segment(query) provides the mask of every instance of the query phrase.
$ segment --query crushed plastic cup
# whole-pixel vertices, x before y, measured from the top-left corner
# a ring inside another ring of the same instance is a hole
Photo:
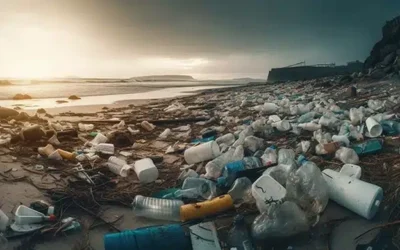
[[[366,120],[366,124],[370,137],[377,137],[381,135],[383,131],[382,127],[376,120],[371,117],[370,117]]]

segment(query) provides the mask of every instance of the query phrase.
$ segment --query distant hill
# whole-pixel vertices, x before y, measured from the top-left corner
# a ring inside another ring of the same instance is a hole
[[[148,76],[145,76],[133,77],[128,80],[131,80],[141,82],[148,82],[167,81],[195,81],[195,80],[192,76],[184,75],[152,75]]]

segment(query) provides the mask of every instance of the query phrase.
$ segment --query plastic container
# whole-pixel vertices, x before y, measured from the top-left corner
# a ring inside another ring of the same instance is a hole
[[[38,150],[39,154],[48,156],[52,154],[55,150],[56,149],[52,146],[54,145],[48,144],[44,147],[39,147]]]
[[[400,125],[399,123],[394,121],[390,121],[384,120],[385,121],[381,121],[380,124],[382,126],[383,132],[386,135],[394,136],[395,135],[399,135],[400,131]]]
[[[168,128],[164,130],[159,136],[160,139],[165,139],[170,135],[171,135],[172,132],[171,129]]]
[[[309,112],[300,116],[297,120],[298,123],[307,123],[312,121],[316,115],[316,112],[312,111],[310,112]]]
[[[192,250],[221,250],[221,246],[220,245],[216,228],[213,222],[204,222],[206,223],[202,223],[194,225],[189,227],[191,241],[192,243]]]
[[[362,171],[360,166],[352,164],[344,164],[341,169],[340,172],[340,174],[348,176],[354,178],[359,179],[361,176]]]
[[[108,162],[121,166],[127,165],[127,162],[125,160],[118,158],[114,156],[110,156],[108,159]]]
[[[313,123],[314,122],[310,122],[308,123],[304,123],[298,124],[298,127],[308,131],[315,131],[321,129],[321,124]]]
[[[4,232],[6,229],[9,223],[9,219],[7,215],[0,209],[0,232]]]
[[[268,175],[263,175],[255,181],[252,186],[252,192],[254,199],[255,197],[256,203],[258,208],[261,213],[267,210],[269,206],[266,203],[266,201],[273,200],[278,201],[284,198],[286,194],[286,189],[277,181],[270,176]]]
[[[90,140],[90,144],[93,145],[97,145],[101,143],[106,143],[108,140],[108,138],[104,135],[100,133],[97,133],[97,134],[91,142]]]
[[[33,224],[37,223],[41,223],[45,221],[52,220],[54,220],[55,216],[45,216],[44,214],[23,205],[20,205],[15,212],[15,223],[21,225]]]
[[[161,199],[149,197],[145,197],[137,194],[132,203],[132,207],[133,211],[136,216],[149,218],[161,220],[175,221],[179,221],[180,217],[179,213],[180,207],[184,204],[182,201],[178,200]]]
[[[202,218],[208,216],[216,214],[233,208],[233,200],[230,195],[223,195],[208,201],[201,202],[199,203],[187,204],[180,207],[180,213],[181,221],[185,222],[189,220]]]
[[[280,149],[278,152],[278,163],[281,164],[290,165],[294,162],[295,156],[295,152],[291,149]]]
[[[277,121],[279,122],[272,123],[272,126],[276,128],[278,130],[283,132],[288,131],[292,128],[291,127],[290,122],[286,120],[281,120],[283,121]]]
[[[204,143],[197,146],[192,147],[186,150],[185,149],[184,156],[185,160],[188,164],[192,164],[201,162],[213,159],[219,156],[220,154],[220,149],[218,145],[215,141],[209,141],[211,142]]]
[[[168,249],[191,250],[191,242],[189,236],[181,225],[177,224],[172,224],[168,225],[141,228],[134,230],[129,230],[118,233],[108,234],[104,235],[104,246],[105,250],[153,250]]]
[[[366,120],[366,124],[369,134],[370,137],[377,137],[381,135],[383,131],[382,127],[376,120],[371,117],[370,117]]]
[[[132,167],[129,165],[119,165],[111,162],[107,162],[106,164],[109,170],[113,173],[122,177],[127,177],[129,172]]]
[[[332,139],[334,142],[338,142],[343,143],[347,148],[350,144],[350,140],[349,140],[347,135],[334,135],[333,134]]]
[[[206,173],[206,177],[209,178],[216,179],[221,176],[222,171],[225,165],[231,162],[237,161],[242,159],[243,155],[241,151],[240,155],[239,153],[235,154],[236,153],[236,149],[232,148],[226,152],[213,160],[207,163],[205,167]],[[240,149],[243,150],[243,148]]]
[[[175,197],[179,198],[183,197],[184,198],[189,198],[196,199],[200,197],[204,199],[211,199],[217,196],[216,184],[213,182],[207,179],[203,178],[194,178],[188,177],[190,178],[186,178],[182,186],[181,190],[176,191],[174,195]]]
[[[243,250],[255,250],[254,246],[253,245],[251,236],[247,229],[244,218],[242,215],[238,215],[234,217],[233,228],[229,231],[228,235],[228,239],[227,242],[230,249]]]
[[[133,168],[138,177],[139,181],[142,183],[148,183],[153,182],[158,179],[159,174],[158,169],[150,158],[145,158],[135,162]]]
[[[99,144],[95,146],[96,151],[102,153],[102,154],[113,155],[114,153],[114,145],[110,143],[99,143]]]
[[[340,173],[330,169],[325,169],[323,172],[323,176],[327,184],[329,197],[331,199],[350,210],[367,219],[372,219],[379,209],[379,207],[383,200],[383,192],[382,188],[377,186]]]

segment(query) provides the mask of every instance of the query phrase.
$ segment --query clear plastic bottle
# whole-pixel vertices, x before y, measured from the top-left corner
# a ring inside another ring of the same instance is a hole
[[[314,118],[316,116],[316,112],[312,111],[310,112],[309,112],[300,116],[297,120],[298,123],[304,123],[311,122]]]
[[[136,216],[149,218],[163,220],[176,221],[180,221],[180,208],[184,203],[179,200],[157,199],[159,198],[145,197],[137,194],[132,203],[132,209]]]
[[[299,156],[300,165],[301,165],[299,169],[290,173],[286,185],[287,194],[286,199],[295,201],[310,217],[314,216],[324,211],[329,199],[328,194],[328,188],[326,183],[319,168],[312,162],[307,160],[304,156]]]
[[[264,140],[255,136],[249,136],[245,138],[243,146],[247,149],[254,153],[255,152],[259,149],[264,147]]]
[[[237,177],[237,173],[243,171],[247,169],[252,169],[259,168],[263,167],[262,162],[256,157],[246,157],[241,160],[229,163],[223,168],[222,172],[222,176],[217,179],[218,182],[218,186],[224,188],[228,187],[234,182]]]
[[[217,196],[216,185],[214,182],[204,178],[197,178],[187,177],[182,185],[182,189],[175,192],[174,196],[177,198],[187,198],[196,199],[200,197],[204,199],[211,199]]]
[[[246,128],[239,133],[239,137],[238,138],[233,145],[235,147],[240,146],[238,145],[243,145],[244,141],[247,136],[250,136],[254,134],[253,128],[250,126]]]
[[[236,161],[241,160],[242,155],[238,153],[239,154],[234,153],[237,151],[234,148],[230,148],[228,151],[211,161],[207,163],[205,167],[206,173],[206,177],[215,179],[219,177],[224,166],[228,163]]]
[[[264,166],[268,166],[277,162],[277,157],[276,146],[272,145],[266,149],[261,157],[262,162]]]
[[[278,152],[278,162],[279,164],[290,165],[295,161],[295,152],[291,149],[280,149]]]
[[[359,158],[355,150],[350,148],[344,147],[342,147],[338,149],[335,154],[335,158],[339,159],[341,161],[346,164],[358,164],[359,162]]]
[[[231,133],[229,133],[219,137],[215,140],[218,145],[219,145],[223,144],[228,146],[232,145],[235,141],[236,140],[235,136]]]
[[[236,205],[240,205],[246,203],[252,203],[255,201],[253,197],[251,191],[252,193],[251,187],[252,189],[252,182],[246,177],[242,177],[235,180],[231,188],[228,192],[228,193],[232,198],[234,200],[234,204]]]
[[[237,215],[234,219],[234,227],[229,231],[228,236],[228,244],[230,248],[230,249],[243,250],[255,250],[250,234],[247,229],[244,219],[245,218],[241,215]]]

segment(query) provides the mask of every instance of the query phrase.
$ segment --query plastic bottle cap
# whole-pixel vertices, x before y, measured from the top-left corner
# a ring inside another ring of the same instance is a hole
[[[303,155],[299,155],[298,160],[298,161],[301,166],[304,162],[308,161],[306,157]]]

